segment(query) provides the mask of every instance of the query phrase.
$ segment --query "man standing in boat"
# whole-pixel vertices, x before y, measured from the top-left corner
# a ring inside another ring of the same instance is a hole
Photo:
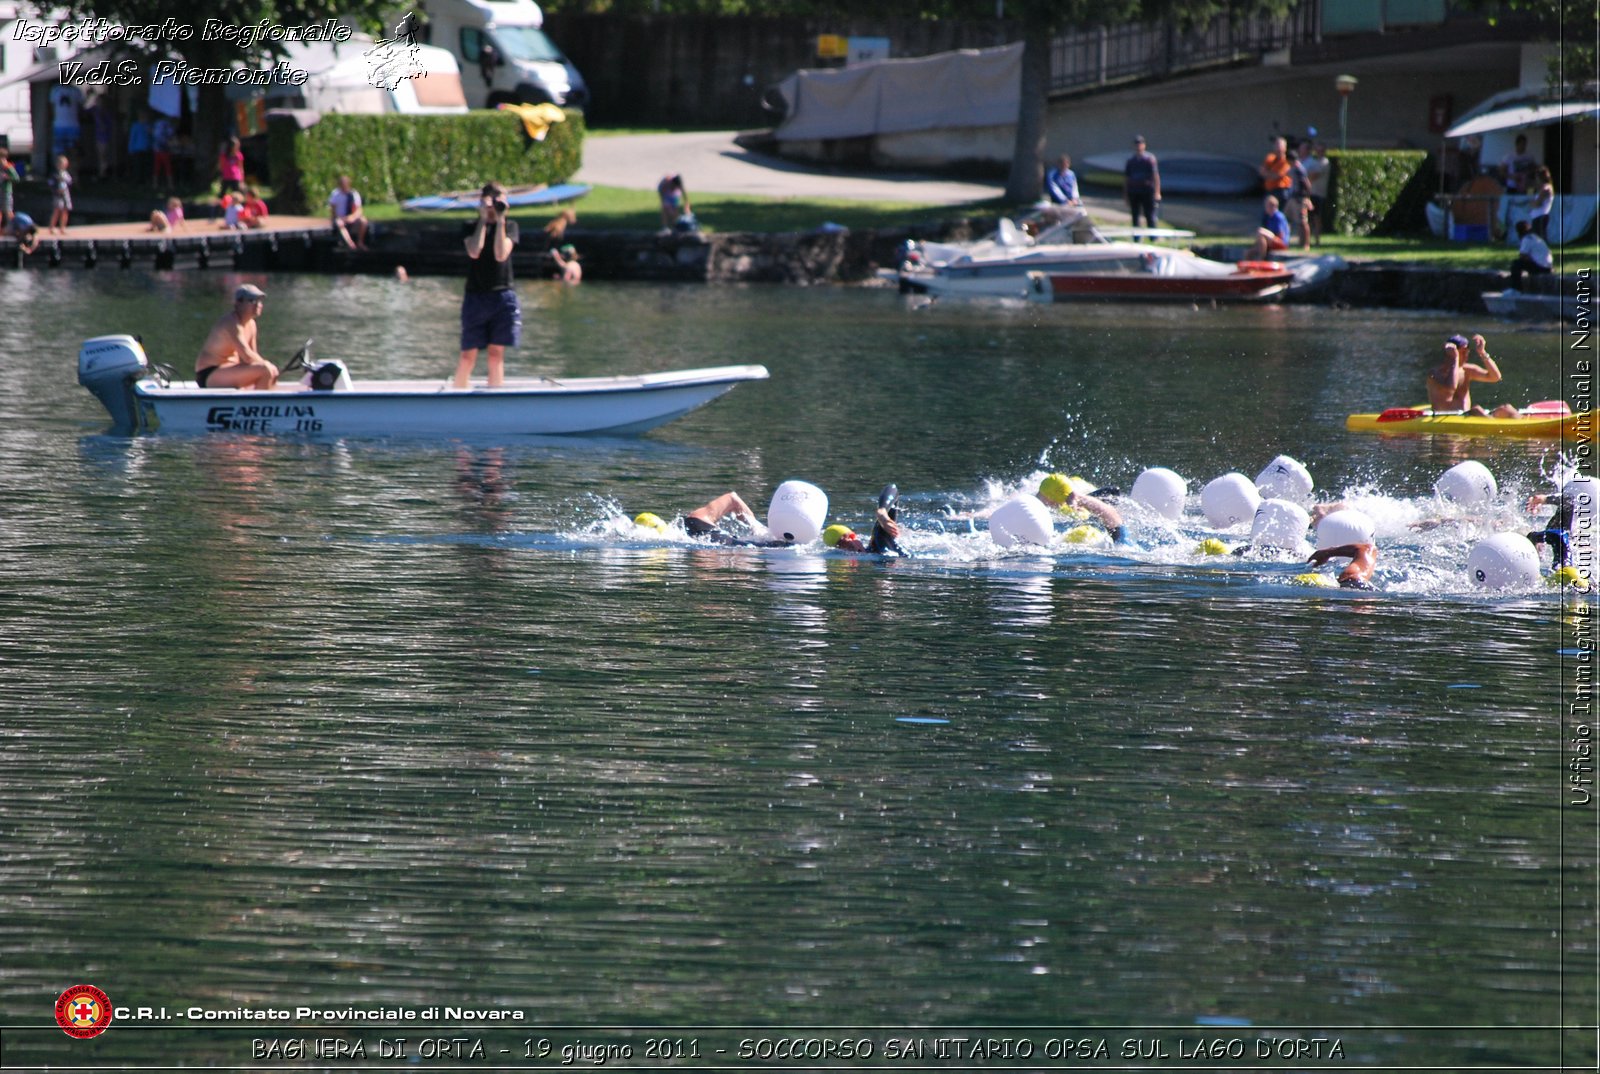
[[[467,389],[480,349],[487,348],[488,388],[498,388],[504,384],[504,348],[519,345],[522,314],[513,283],[512,250],[520,236],[517,222],[506,220],[509,207],[504,186],[492,181],[482,188],[478,219],[465,244],[469,263],[461,313],[461,352],[453,384],[457,389]]]
[[[265,295],[259,288],[246,283],[235,290],[233,308],[214,323],[196,361],[195,381],[200,388],[270,389],[276,387],[279,369],[257,351],[257,321],[263,309]]]

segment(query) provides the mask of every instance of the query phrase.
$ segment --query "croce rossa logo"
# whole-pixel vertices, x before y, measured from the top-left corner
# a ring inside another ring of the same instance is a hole
[[[80,1039],[94,1038],[104,1032],[112,1021],[112,1006],[106,993],[93,985],[81,984],[67,989],[60,994],[55,1004],[55,1016],[58,1024],[69,1036]]]

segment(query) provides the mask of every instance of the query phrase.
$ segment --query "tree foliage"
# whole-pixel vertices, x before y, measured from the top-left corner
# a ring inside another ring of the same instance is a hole
[[[1551,61],[1546,83],[1553,92],[1560,92],[1563,86],[1581,87],[1600,78],[1600,60],[1596,46],[1596,8],[1593,0],[1467,0],[1468,6],[1486,15],[1493,21],[1503,12],[1522,14],[1536,19],[1545,26],[1548,39],[1558,44],[1558,51]]]

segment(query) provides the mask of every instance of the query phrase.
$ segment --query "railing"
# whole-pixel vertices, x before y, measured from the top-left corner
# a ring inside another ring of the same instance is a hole
[[[1243,61],[1256,61],[1264,54],[1319,39],[1322,4],[1316,0],[1305,0],[1284,17],[1222,15],[1203,28],[1181,33],[1171,24],[1132,25],[1073,32],[1056,37],[1052,42],[1050,93],[1064,93]]]

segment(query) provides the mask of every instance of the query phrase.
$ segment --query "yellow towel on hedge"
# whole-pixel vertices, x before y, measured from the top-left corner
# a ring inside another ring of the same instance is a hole
[[[500,103],[498,109],[513,112],[521,119],[527,136],[534,141],[543,141],[551,124],[565,121],[566,117],[562,109],[552,104],[544,103],[534,105],[515,103]]]

